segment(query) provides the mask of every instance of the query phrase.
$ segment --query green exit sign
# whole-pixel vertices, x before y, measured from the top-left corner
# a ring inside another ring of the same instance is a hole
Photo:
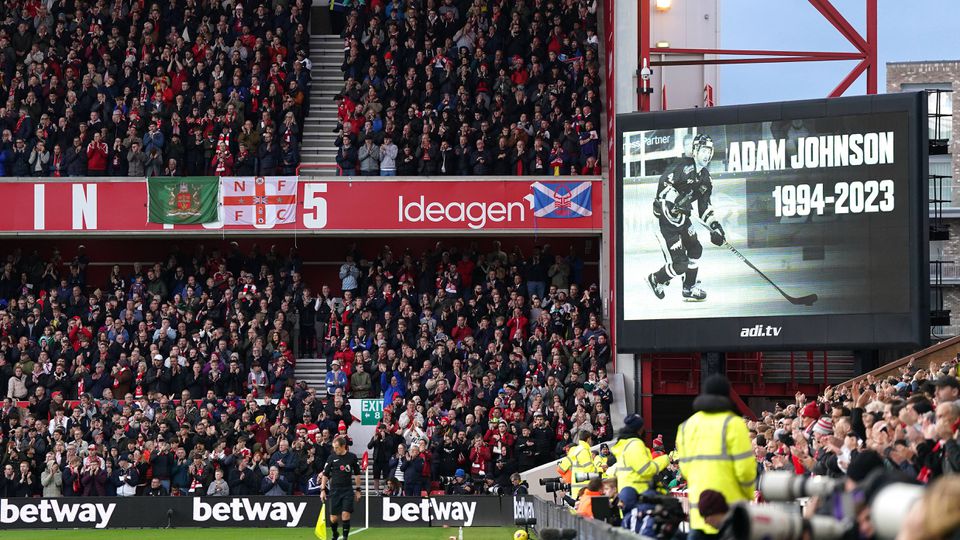
[[[361,425],[367,426],[370,425],[375,425],[382,419],[383,411],[383,401],[379,399],[363,399],[361,402]]]

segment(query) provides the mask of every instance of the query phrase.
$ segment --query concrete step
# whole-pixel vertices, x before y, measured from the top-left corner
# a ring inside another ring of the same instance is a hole
[[[328,139],[318,139],[307,137],[302,141],[301,152],[305,150],[312,150],[319,152],[330,149],[335,149],[336,137],[332,137]]]
[[[327,136],[336,137],[337,133],[333,131],[336,126],[335,124],[331,125],[325,125],[316,129],[308,123],[304,128],[302,135],[308,138],[312,137],[314,138]]]
[[[332,127],[330,130],[322,131],[309,131],[311,132],[304,131],[303,133],[304,141],[317,140],[332,140],[337,138],[338,134],[332,131]]]
[[[298,359],[295,370],[295,375],[297,379],[306,382],[309,387],[314,388],[321,397],[326,395],[325,379],[326,373],[326,359],[307,359]]]
[[[306,177],[322,178],[327,177],[337,177],[336,169],[302,169],[300,175],[301,178]]]

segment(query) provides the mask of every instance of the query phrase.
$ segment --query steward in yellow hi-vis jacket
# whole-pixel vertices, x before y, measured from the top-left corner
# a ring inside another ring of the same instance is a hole
[[[565,457],[561,459],[557,467],[557,471],[566,482],[571,484],[571,493],[574,498],[578,496],[579,490],[587,485],[590,479],[584,476],[590,473],[597,473],[598,469],[595,465],[591,449],[593,434],[588,431],[582,431],[579,435],[577,444],[570,447]]]
[[[626,487],[632,487],[640,494],[654,487],[654,477],[662,470],[666,469],[669,464],[669,457],[665,454],[654,459],[641,438],[644,430],[644,420],[639,414],[631,414],[624,419],[624,425],[618,432],[619,439],[610,450],[616,462],[608,468],[606,476],[617,479],[617,487],[621,490]]]
[[[746,423],[737,413],[730,397],[730,383],[723,375],[712,375],[704,381],[703,393],[694,400],[693,406],[695,413],[679,426],[676,442],[676,456],[682,473],[688,483],[688,498],[690,502],[699,501],[702,492],[709,489],[721,493],[729,505],[754,498],[757,467]],[[707,524],[697,509],[695,504],[691,504],[690,517],[691,534],[688,538],[695,540],[718,534],[717,529]]]

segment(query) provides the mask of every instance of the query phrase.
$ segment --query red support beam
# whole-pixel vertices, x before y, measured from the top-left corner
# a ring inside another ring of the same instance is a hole
[[[797,56],[790,56],[788,57],[772,57],[725,59],[681,60],[671,60],[655,61],[650,65],[657,66],[709,65],[751,64],[764,63],[779,63],[802,62],[831,61],[840,61],[851,60],[846,58],[828,58]]]
[[[863,53],[867,53],[867,41],[860,34],[839,12],[828,0],[808,0],[851,44]]]
[[[858,64],[854,68],[838,85],[827,97],[837,97],[842,96],[845,91],[855,82],[868,66],[868,60],[865,59]]]
[[[653,366],[654,360],[653,355],[637,355],[637,359],[641,364],[641,414],[647,424],[652,426],[653,418],[652,404],[653,388]],[[646,444],[651,444],[651,435],[649,429],[646,436]]]
[[[665,47],[661,48],[656,48],[651,52],[670,54],[688,54],[693,55],[706,54],[740,56],[795,56],[818,57],[836,59],[861,59],[865,58],[865,53],[861,52],[839,52],[805,51],[763,50],[729,49],[682,48]]]
[[[649,65],[650,61],[651,47],[650,13],[651,9],[650,0],[638,0],[638,3],[639,53],[638,70],[642,68],[645,60]],[[651,95],[647,93],[640,93],[638,101],[638,109],[643,112],[650,112],[650,99]]]
[[[877,0],[865,0],[866,10],[866,39],[861,35],[833,5],[830,0],[807,0],[829,23],[856,48],[858,52],[777,51],[773,50],[674,48],[657,48],[651,51],[655,54],[752,56],[761,58],[730,59],[664,60],[649,63],[653,66],[719,65],[847,60],[861,60],[828,96],[839,97],[866,71],[866,89],[868,94],[876,94],[879,65],[877,49]],[[637,66],[643,66],[643,59],[650,59],[650,0],[639,0],[640,10],[638,17],[640,44],[640,61]],[[649,111],[649,94],[640,97],[640,111]]]
[[[880,68],[878,61],[877,0],[866,0],[867,4],[866,16],[867,34],[867,59],[868,63],[867,72],[867,94],[875,94],[879,91],[877,87],[878,81],[878,71]]]

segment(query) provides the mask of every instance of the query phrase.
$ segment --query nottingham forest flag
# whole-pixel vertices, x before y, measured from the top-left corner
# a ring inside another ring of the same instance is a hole
[[[170,224],[199,224],[216,222],[218,218],[218,210],[220,181],[218,177],[151,177],[147,179],[148,199],[148,221],[153,223]]]

